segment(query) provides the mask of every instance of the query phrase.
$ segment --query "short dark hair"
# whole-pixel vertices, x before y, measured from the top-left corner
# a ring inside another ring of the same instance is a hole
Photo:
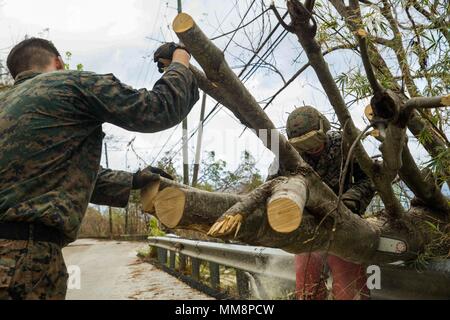
[[[13,78],[15,78],[19,73],[36,68],[45,68],[50,62],[51,58],[60,56],[60,54],[51,41],[44,39],[33,37],[22,41],[13,47],[7,58],[7,66]]]

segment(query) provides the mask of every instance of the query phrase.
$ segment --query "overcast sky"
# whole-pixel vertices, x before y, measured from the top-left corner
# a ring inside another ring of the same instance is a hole
[[[23,39],[26,35],[44,37],[54,42],[61,53],[68,51],[72,53],[70,64],[73,68],[79,63],[83,64],[85,70],[101,73],[114,73],[121,81],[138,88],[145,87],[150,89],[159,76],[151,58],[160,41],[176,40],[175,36],[168,27],[176,14],[176,0],[163,1],[155,0],[66,0],[62,1],[50,0],[0,0],[0,55],[4,57],[13,45]],[[143,134],[129,132],[105,123],[104,130],[107,135],[116,137],[109,147],[110,168],[134,171],[145,164],[139,157],[150,163],[159,152],[180,150],[181,126],[161,133]],[[231,169],[237,165],[240,153],[246,149],[250,151],[258,161],[257,166],[264,175],[274,156],[265,149],[256,137],[249,131],[239,138],[243,128],[229,111],[222,110],[205,126],[203,150],[216,150],[217,157],[227,161]],[[185,0],[182,9],[191,15],[208,36],[212,37],[233,29],[241,21],[237,11],[244,12],[251,1],[239,1],[239,8],[234,7],[234,1]],[[286,118],[296,105],[313,104],[323,111],[328,111],[332,108],[324,95],[313,72],[309,69],[282,94],[267,111],[277,127],[284,127]],[[275,52],[277,66],[288,79],[304,61],[304,57],[295,65],[293,61],[300,51],[298,42],[293,35],[288,35]],[[258,100],[269,97],[283,85],[279,75],[262,70],[251,77],[246,84]],[[332,55],[326,56],[331,68],[337,74],[356,61],[353,56]],[[232,43],[225,56],[232,67],[241,65],[233,56],[246,53],[243,49]],[[351,108],[355,123],[361,128],[365,126],[362,117],[364,102]],[[198,127],[200,102],[188,117],[190,131]],[[134,146],[139,158],[130,149],[127,153],[127,142],[135,137]],[[234,39],[241,44],[246,43],[243,32],[239,32]],[[194,158],[195,136],[190,142],[190,160]],[[421,155],[420,149],[415,142],[411,146],[414,154]],[[248,32],[257,32],[261,21],[257,21]],[[208,98],[207,114],[216,103]],[[216,41],[219,47],[224,48],[227,38]],[[252,12],[247,21],[258,13]],[[284,6],[284,1],[279,0],[279,4]],[[372,148],[371,153],[378,153]]]

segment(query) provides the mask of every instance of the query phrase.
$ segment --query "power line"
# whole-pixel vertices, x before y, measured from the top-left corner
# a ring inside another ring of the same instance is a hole
[[[157,13],[155,21],[151,30],[152,30],[150,34],[153,35],[154,32],[158,21],[160,16],[159,14],[161,10],[162,4],[162,2],[159,2],[159,5],[157,11],[156,11]],[[136,84],[138,84],[142,74],[142,72],[145,67],[145,61],[148,56],[144,56],[143,59],[136,81]],[[147,53],[150,49],[150,45],[146,51]]]
[[[279,22],[277,24],[260,46],[254,54],[241,71],[238,76],[240,78],[250,65],[257,56],[264,46],[265,46],[276,31],[281,25]],[[216,116],[223,106],[218,102],[205,118],[203,124],[204,127],[214,116]],[[285,29],[272,44],[268,48],[263,55],[263,58],[268,53],[272,52],[281,42],[279,39],[283,39],[288,33]],[[192,139],[195,134],[198,130],[198,127],[190,135],[188,140]],[[178,154],[181,149],[174,153],[174,155],[168,160],[170,161]],[[283,19],[288,15],[287,11],[282,17]],[[253,66],[249,72],[253,72]],[[259,69],[259,66],[255,67]],[[178,141],[176,144],[180,143]],[[249,74],[247,74],[244,78]]]
[[[223,52],[225,52],[235,36],[236,35],[239,28],[243,23],[245,19],[250,11],[252,6],[256,3],[256,0],[253,0],[240,22],[237,29],[236,29],[223,50]],[[187,143],[200,128],[200,126],[204,126],[206,118],[202,120],[202,122],[194,131],[187,140],[187,142],[184,142],[182,148],[183,150],[184,143]],[[237,3],[235,3],[235,4],[232,9],[232,10],[236,7]],[[169,160],[169,161],[173,160],[174,156]],[[215,110],[218,105],[218,104],[214,107]],[[184,139],[182,136],[181,140],[183,141]],[[181,141],[177,141],[177,143],[175,144],[177,144]],[[211,114],[210,112],[209,115]],[[178,150],[177,153],[179,152]]]

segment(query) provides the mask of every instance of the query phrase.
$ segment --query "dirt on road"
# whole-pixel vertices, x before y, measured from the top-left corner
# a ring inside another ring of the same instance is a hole
[[[182,300],[199,299],[204,300],[213,298],[193,289],[177,279],[158,269],[153,265],[141,261],[136,255],[137,251],[141,249],[145,249],[149,246],[144,242],[103,241],[87,239],[77,241],[63,249],[65,260],[72,277],[80,276],[78,283],[76,278],[69,279],[69,288],[66,299],[71,300],[99,300],[148,299]]]

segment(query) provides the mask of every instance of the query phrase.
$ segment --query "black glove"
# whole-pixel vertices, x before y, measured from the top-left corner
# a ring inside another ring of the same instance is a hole
[[[352,199],[342,199],[342,201],[346,207],[352,211],[353,213],[360,214],[360,205],[359,201]]]
[[[174,180],[172,176],[161,169],[150,166],[142,170],[138,170],[137,172],[133,174],[132,188],[133,190],[140,189],[141,189],[150,183],[159,180],[161,176],[162,177],[172,180]]]
[[[154,56],[154,62],[157,63],[159,73],[163,73],[166,66],[161,60],[161,59],[172,60],[174,52],[178,49],[182,49],[189,53],[189,52],[183,45],[172,42],[168,42],[163,44],[155,51]]]

